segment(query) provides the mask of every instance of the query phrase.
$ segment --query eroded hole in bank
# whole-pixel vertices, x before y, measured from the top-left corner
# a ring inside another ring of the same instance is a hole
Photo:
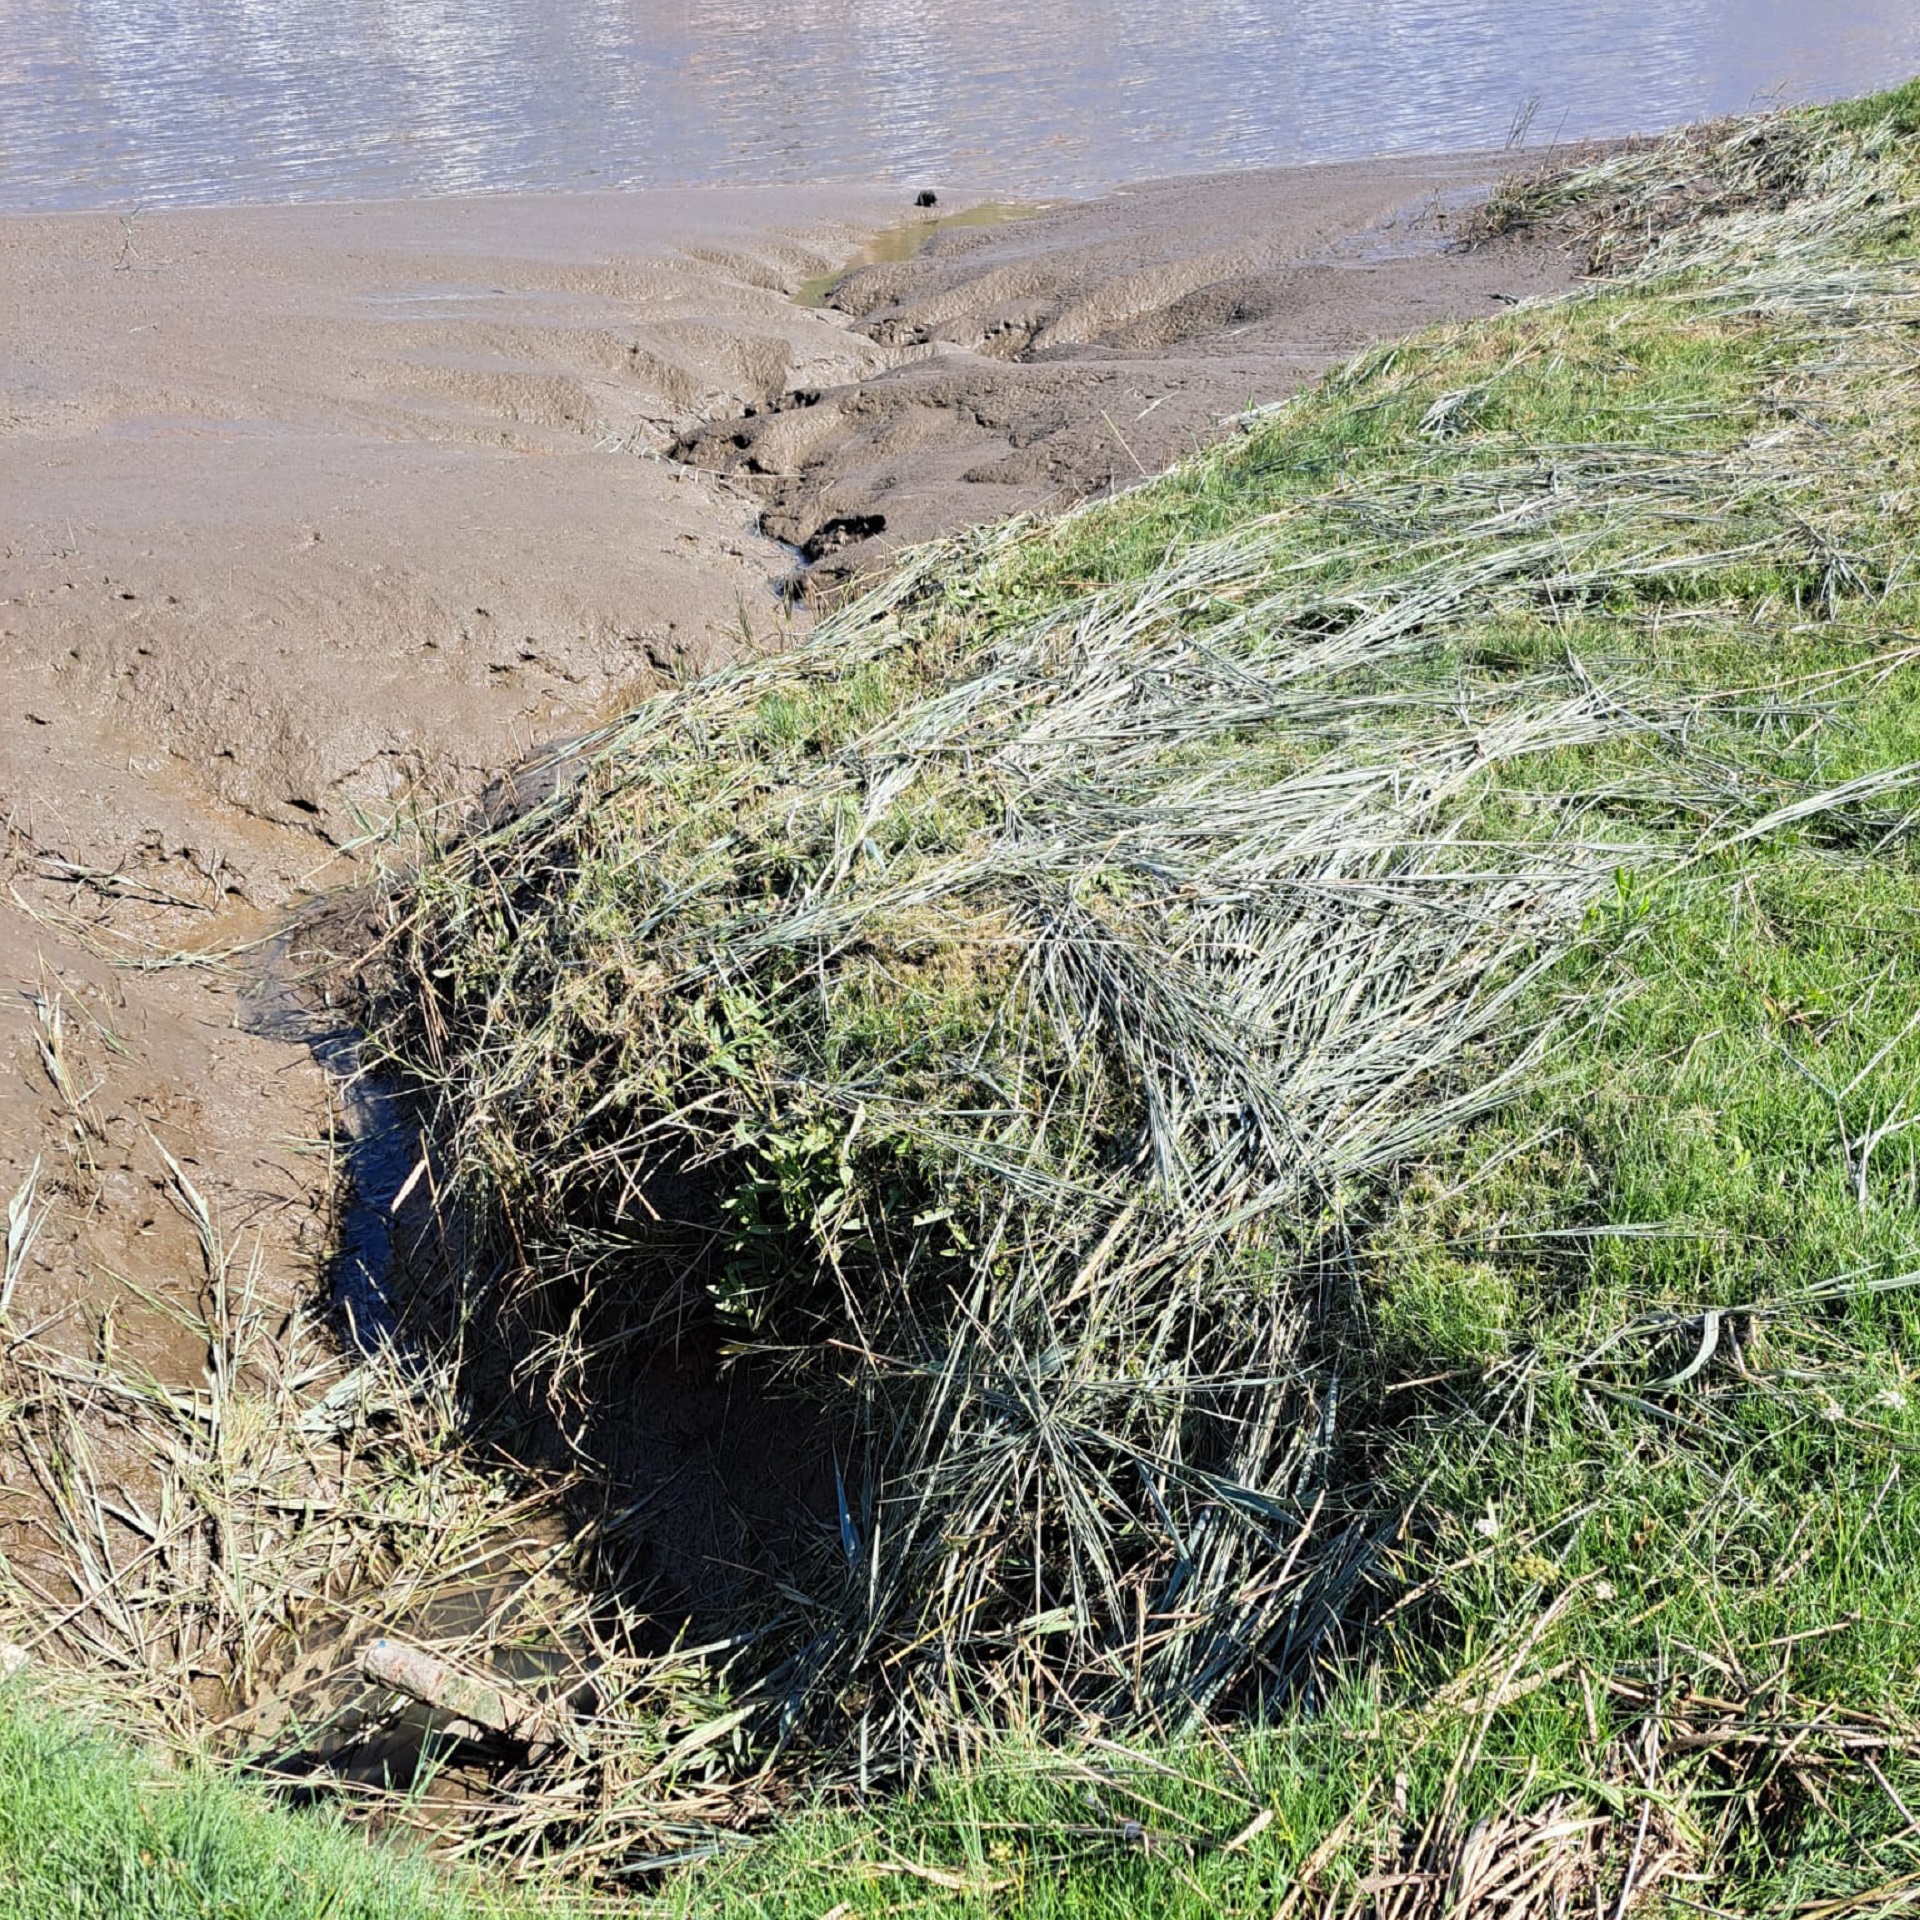
[[[340,927],[292,927],[268,949],[246,1007],[253,1030],[306,1044],[333,1082],[341,1111],[341,1203],[329,1282],[343,1342],[369,1356],[381,1350],[451,1387],[464,1416],[455,1444],[516,1465],[526,1492],[444,1576],[419,1592],[383,1629],[460,1670],[566,1702],[569,1714],[593,1714],[604,1674],[628,1673],[689,1645],[744,1649],[762,1635],[792,1642],[811,1569],[831,1565],[839,1549],[844,1440],[813,1405],[730,1351],[722,1325],[693,1313],[637,1325],[581,1293],[510,1280],[476,1297],[454,1297],[450,1237],[463,1229],[443,1205],[445,1164],[414,1101],[370,1069],[362,1038],[318,969]],[[526,1776],[539,1758],[523,1743],[477,1731],[448,1706],[397,1697],[362,1671],[367,1596],[384,1575],[372,1543],[367,1566],[339,1569],[339,1595],[293,1635],[270,1684],[246,1707],[246,1746],[258,1767],[299,1799],[405,1792],[450,1818]],[[714,1194],[695,1178],[650,1196],[662,1235],[713,1235]],[[342,1403],[341,1418],[381,1417]]]

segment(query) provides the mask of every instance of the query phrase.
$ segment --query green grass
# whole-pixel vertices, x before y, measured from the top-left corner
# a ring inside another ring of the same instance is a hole
[[[1609,1694],[1610,1679],[1751,1701],[1753,1725],[1816,1720],[1810,1701],[1884,1720],[1896,1747],[1920,1720],[1920,1497],[1913,1483],[1920,1318],[1913,1293],[1849,1288],[1848,1274],[1895,1275],[1920,1263],[1912,1155],[1889,1152],[1861,1200],[1840,1141],[1914,1105],[1920,875],[1785,849],[1632,901],[1631,994],[1563,1060],[1557,1083],[1409,1176],[1374,1247],[1375,1417],[1386,1414],[1380,1481],[1419,1498],[1402,1559],[1404,1587],[1427,1595],[1332,1677],[1330,1695],[1270,1730],[1153,1747],[1149,1766],[1096,1750],[998,1761],[904,1800],[803,1820],[684,1893],[677,1911],[766,1914],[996,1911],[1046,1915],[1270,1913],[1299,1862],[1358,1809],[1361,1820],[1335,1856],[1354,1875],[1392,1844],[1391,1781],[1406,1773],[1413,1807],[1432,1806],[1457,1755],[1482,1743],[1458,1793],[1463,1820],[1575,1790],[1601,1806],[1622,1792],[1616,1746],[1644,1728],[1642,1703]],[[1817,1802],[1775,1761],[1780,1740],[1742,1766],[1669,1756],[1662,1785],[1715,1868],[1705,1892],[1713,1909],[1772,1914],[1898,1880],[1920,1857],[1899,1806],[1920,1790],[1912,1752],[1878,1753],[1884,1784],[1862,1768],[1816,1776]],[[1751,1306],[1735,1369],[1725,1346],[1684,1391],[1648,1391],[1698,1351],[1699,1307]],[[1483,1720],[1460,1709],[1460,1676],[1500,1676],[1519,1697]],[[1102,1831],[1131,1818],[1181,1838],[1157,1861]],[[973,1900],[891,1870],[904,1861],[1001,1889]],[[1211,1847],[1265,1809],[1273,1823],[1233,1855]],[[1439,1371],[1454,1379],[1408,1393],[1401,1383]]]
[[[1914,79],[1900,86],[1855,99],[1836,103],[1822,110],[1822,117],[1832,124],[1847,129],[1856,130],[1890,122],[1904,138],[1920,137],[1920,79]]]
[[[0,1690],[0,1914],[11,1920],[491,1920],[510,1911],[476,1885],[454,1880],[422,1859],[377,1844],[333,1814],[295,1814],[212,1770],[164,1768],[114,1738],[87,1730],[14,1683]]]
[[[1306,1701],[1257,1730],[1035,1753],[1018,1748],[903,1797],[812,1816],[689,1887],[676,1911],[755,1913],[1270,1914],[1310,1855],[1329,1885],[1393,1865],[1436,1807],[1466,1824],[1572,1798],[1639,1835],[1645,1910],[1846,1913],[1905,1911],[1920,1875],[1920,1514],[1913,1455],[1920,1440],[1920,882],[1909,793],[1892,792],[1862,819],[1840,812],[1730,847],[1731,821],[1679,869],[1629,874],[1591,917],[1592,939],[1541,982],[1536,1007],[1578,1008],[1540,1077],[1500,1111],[1398,1168],[1365,1233],[1360,1307],[1348,1336],[1344,1481],[1402,1518],[1379,1585],[1381,1616],[1325,1664]],[[1676,303],[1656,282],[1386,350],[1221,453],[1100,512],[1041,529],[959,593],[986,615],[1026,619],[1088,590],[1150,577],[1184,541],[1306,505],[1312,526],[1381,477],[1450,478],[1419,430],[1445,392],[1475,392],[1456,476],[1527,441],[1721,449],[1792,415],[1812,365],[1795,330]],[[1828,384],[1836,462],[1803,501],[1859,534],[1861,502],[1841,464],[1876,473],[1887,559],[1871,585],[1834,594],[1776,559],[1718,569],[1669,597],[1467,623],[1427,672],[1528,671],[1571,652],[1609,677],[1666,693],[1751,688],[1717,745],[1730,782],[1847,781],[1920,762],[1920,593],[1906,582],[1915,419],[1909,382]],[[1513,801],[1618,783],[1624,818],[1647,744],[1614,742],[1537,761]],[[1834,117],[1852,128],[1904,117],[1911,89]],[[1628,1868],[1617,1853],[1596,1873],[1610,1903]],[[1238,1849],[1219,1841],[1273,1816]]]

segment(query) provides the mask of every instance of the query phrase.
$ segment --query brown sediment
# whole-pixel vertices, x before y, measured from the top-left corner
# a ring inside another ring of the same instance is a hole
[[[701,667],[785,619],[767,584],[784,560],[755,530],[755,504],[656,455],[690,420],[880,364],[881,351],[788,297],[897,209],[896,194],[700,193],[9,219],[2,223],[9,359],[0,496],[0,796],[8,890],[0,893],[0,975],[9,991],[0,1067],[0,1191],[16,1193],[36,1159],[49,1214],[17,1293],[15,1316],[67,1312],[77,1341],[114,1304],[123,1338],[166,1337],[120,1280],[164,1297],[194,1267],[192,1230],[166,1202],[166,1146],[236,1229],[256,1224],[284,1285],[309,1285],[326,1233],[328,1099],[302,1048],[250,1034],[236,992],[244,972],[115,965],[188,945],[208,954],[260,937],[303,892],[358,871],[343,845],[401,806],[467,800],[535,743],[586,725],[670,673]],[[62,1092],[41,1050],[57,1017],[69,1069]],[[166,1365],[194,1379],[200,1360],[189,1341]]]
[[[168,1154],[230,1230],[250,1233],[279,1298],[311,1291],[326,1252],[337,1159],[324,1076],[299,1044],[251,1029],[246,954],[310,891],[357,877],[362,835],[401,808],[463,807],[538,743],[582,729],[670,676],[779,639],[795,617],[774,591],[799,548],[819,578],[837,581],[905,540],[1130,485],[1373,339],[1567,285],[1575,266],[1555,244],[1453,245],[1460,215],[1503,167],[1500,155],[1165,182],[1008,222],[913,227],[829,284],[877,227],[911,217],[894,191],[709,192],[13,219],[1,223],[10,357],[0,497],[0,812],[5,831],[0,960],[10,1022],[0,1049],[0,1201],[22,1190],[35,1163],[45,1219],[11,1302],[14,1320],[84,1353],[117,1343],[165,1381],[198,1382],[206,1352],[166,1310],[205,1275]],[[662,1402],[662,1460],[765,1439],[719,1389]],[[36,1503],[30,1471],[0,1448],[0,1552],[32,1559]],[[155,965],[180,948],[234,956],[223,966]],[[780,1468],[821,1481],[822,1455]]]
[[[1218,436],[1241,409],[1281,397],[1375,339],[1493,311],[1502,302],[1560,290],[1577,276],[1574,253],[1553,241],[1462,244],[1470,213],[1514,155],[1473,155],[1164,181],[1041,212],[1019,223],[942,230],[908,259],[859,266],[824,296],[890,363],[836,387],[799,386],[743,422],[701,423],[676,451],[753,489],[766,504],[764,526],[799,552],[814,583],[838,583],[894,548],[974,523],[1122,489]]]

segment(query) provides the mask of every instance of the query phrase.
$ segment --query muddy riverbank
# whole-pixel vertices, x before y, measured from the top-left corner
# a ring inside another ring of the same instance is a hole
[[[1015,220],[947,230],[912,259],[861,264],[825,292],[823,304],[885,358],[877,369],[829,387],[799,381],[743,419],[700,423],[673,451],[736,481],[765,503],[764,527],[802,554],[815,584],[843,579],[893,550],[955,529],[1123,489],[1216,438],[1234,414],[1283,396],[1367,343],[1566,287],[1577,264],[1561,252],[1533,245],[1462,246],[1463,221],[1506,156],[1475,155],[1155,182]]]
[[[115,1343],[166,1380],[197,1381],[205,1358],[166,1304],[203,1283],[197,1225],[179,1207],[169,1154],[285,1300],[313,1291],[335,1236],[336,1102],[308,1050],[248,1014],[249,953],[304,896],[363,874],[369,836],[399,811],[460,810],[523,754],[745,646],[776,646],[809,612],[781,595],[799,554],[813,584],[838,582],[905,540],[1125,487],[1376,338],[1566,286],[1578,263],[1537,245],[1460,251],[1459,217],[1509,160],[1488,155],[1170,182],[876,250],[874,232],[920,216],[897,189],[691,192],[6,219],[8,377],[0,499],[0,792],[8,870],[0,926],[7,1023],[0,1063],[0,1192],[21,1193],[34,1169],[38,1237],[17,1263],[11,1311],[80,1351]],[[0,1458],[13,1550],[31,1552],[34,1498],[24,1466]]]

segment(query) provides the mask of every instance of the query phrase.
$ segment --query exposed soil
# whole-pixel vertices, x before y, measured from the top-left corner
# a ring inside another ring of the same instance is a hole
[[[816,307],[798,299],[883,223],[913,217],[895,192],[784,189],[4,220],[7,364],[0,491],[0,806],[8,891],[0,900],[0,1202],[36,1165],[48,1212],[11,1309],[80,1349],[114,1341],[165,1381],[198,1382],[206,1355],[165,1309],[202,1282],[195,1227],[170,1197],[164,1147],[286,1300],[313,1289],[330,1245],[336,1171],[328,1086],[305,1046],[249,1028],[249,953],[308,892],[361,874],[360,838],[397,808],[464,807],[537,743],[581,730],[670,676],[781,638],[796,617],[775,590],[800,550],[819,579],[840,580],[904,540],[1129,485],[1376,337],[1567,285],[1574,266],[1557,247],[1523,240],[1451,251],[1456,220],[1503,163],[1488,156],[1162,183],[996,226],[944,228],[916,258],[856,268]],[[692,1536],[722,1504],[711,1463],[770,1442],[760,1416],[702,1381],[658,1402],[673,1538],[653,1545],[682,1590],[702,1585]],[[0,1549],[31,1559],[37,1497],[22,1463],[0,1448]],[[766,1477],[770,1494],[818,1508],[831,1472],[817,1452]],[[223,969],[159,964],[185,947],[234,957]],[[739,1515],[700,1549],[725,1560],[741,1551]]]
[[[915,259],[855,269],[826,296],[893,364],[832,388],[799,384],[743,421],[704,424],[682,438],[679,455],[750,485],[765,503],[764,526],[809,562],[809,582],[836,584],[896,547],[970,524],[1120,490],[1218,436],[1241,409],[1281,397],[1372,341],[1569,286],[1579,271],[1572,251],[1534,240],[1461,245],[1468,215],[1509,156],[1483,155],[1157,182],[1005,225],[945,229]]]

